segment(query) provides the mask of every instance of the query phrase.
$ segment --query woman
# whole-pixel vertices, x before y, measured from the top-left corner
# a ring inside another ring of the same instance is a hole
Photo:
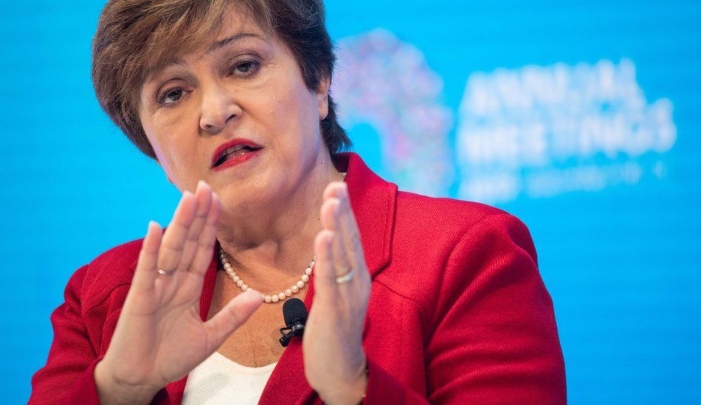
[[[357,155],[335,153],[350,142],[337,123],[329,92],[334,58],[319,0],[112,0],[105,6],[94,42],[93,78],[98,98],[106,112],[141,150],[158,161],[171,182],[184,194],[166,231],[150,223],[145,238],[110,250],[76,272],[66,288],[66,302],[52,314],[55,336],[47,365],[34,376],[31,403],[224,403],[427,403],[565,403],[564,369],[550,299],[537,272],[535,251],[527,230],[515,217],[483,205],[404,194],[369,171]],[[293,296],[301,298],[310,310],[303,339],[293,339],[286,349],[278,344],[282,302]]]

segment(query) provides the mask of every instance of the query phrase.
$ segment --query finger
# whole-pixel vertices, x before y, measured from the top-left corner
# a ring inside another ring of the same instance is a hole
[[[333,256],[333,263],[332,263],[336,276],[340,276],[346,274],[349,270],[350,266],[347,258],[346,251],[343,245],[343,241],[340,234],[339,214],[340,202],[336,197],[329,197],[323,204],[321,210],[322,225],[327,229],[333,231],[333,236],[331,241],[331,245]]]
[[[365,260],[359,231],[355,217],[350,204],[350,200],[348,194],[347,187],[344,182],[337,190],[337,197],[340,201],[339,214],[340,234],[345,248],[350,261],[350,265],[355,269],[365,271]]]
[[[186,240],[189,228],[194,218],[197,203],[192,193],[185,191],[182,196],[179,204],[168,227],[163,236],[158,259],[158,268],[166,270],[178,269],[183,251],[183,247]]]
[[[340,202],[338,217],[338,237],[342,240],[346,259],[350,268],[353,272],[353,278],[347,282],[350,288],[342,288],[339,290],[345,294],[350,294],[354,296],[354,302],[362,302],[366,303],[369,298],[370,285],[371,280],[364,257],[364,253],[359,230],[351,206],[347,186],[345,183],[337,182],[331,185],[328,189],[328,194],[329,198],[336,199]],[[356,309],[360,310],[364,306],[357,307],[356,305]]]
[[[330,183],[326,186],[326,187],[323,193],[323,199],[326,200],[332,197],[337,197],[339,188],[345,186],[345,182],[335,181]]]
[[[233,299],[204,325],[213,347],[218,348],[226,338],[245,322],[261,305],[263,301],[261,294],[253,289],[250,289],[245,292],[240,294]]]
[[[350,268],[357,269],[361,271],[365,271],[365,262],[360,235],[355,218],[351,207],[346,184],[342,182],[335,182],[327,186],[324,195],[330,201],[337,200],[339,204],[336,215],[337,221],[335,222],[336,228],[344,248],[344,255]]]
[[[193,259],[190,271],[201,276],[205,274],[212,259],[213,251],[216,240],[216,235],[218,228],[219,219],[221,211],[221,201],[217,194],[212,193],[212,200],[201,232],[198,239],[196,252]]]
[[[332,247],[333,231],[327,229],[321,231],[315,239],[314,248],[316,256],[316,261],[314,273],[315,300],[327,301],[334,301],[338,293],[338,287],[335,281],[336,276],[333,264],[333,254]]]
[[[132,283],[132,288],[139,292],[148,293],[152,293],[154,288],[154,279],[159,276],[156,270],[156,266],[158,258],[159,248],[162,236],[162,229],[156,222],[150,221],[148,225],[147,232],[142,244],[137,265]]]
[[[337,277],[346,275],[354,269],[349,262],[347,252],[344,243],[343,231],[341,230],[340,221],[340,201],[336,200],[333,203],[333,211],[334,233],[332,240],[333,255],[335,271]]]
[[[203,181],[200,181],[195,192],[196,208],[194,219],[188,230],[186,239],[183,248],[183,252],[179,264],[179,269],[185,271],[190,269],[193,259],[197,251],[201,234],[205,225],[212,200],[212,194],[211,187]]]

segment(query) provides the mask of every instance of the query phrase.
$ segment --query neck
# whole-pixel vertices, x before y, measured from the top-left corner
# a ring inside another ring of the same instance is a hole
[[[298,277],[314,256],[313,247],[314,240],[321,228],[319,214],[323,199],[323,191],[330,182],[343,180],[329,158],[318,163],[307,172],[287,194],[266,200],[262,199],[254,204],[248,204],[242,209],[238,207],[228,209],[224,206],[217,236],[222,248],[227,255],[233,268],[253,281],[252,277],[260,278],[259,283],[270,279],[273,274]]]

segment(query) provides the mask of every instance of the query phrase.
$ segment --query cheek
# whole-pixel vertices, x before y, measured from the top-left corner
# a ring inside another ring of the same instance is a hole
[[[319,130],[319,125],[322,112],[325,118],[325,111],[321,104],[320,104],[316,94],[309,92],[310,91],[303,85],[296,89],[295,95],[288,103],[295,105],[296,116],[295,118],[299,121],[298,124],[306,134],[302,135],[310,136],[316,134]]]
[[[166,143],[156,135],[156,132],[152,122],[144,122],[142,119],[142,124],[143,128],[156,156],[157,162],[164,172],[170,182],[173,183],[177,179],[176,172],[175,174],[172,169],[179,166],[172,152]]]
[[[156,156],[157,161],[159,165],[164,172],[169,182],[173,183],[176,187],[180,188],[177,182],[178,177],[176,173],[173,172],[173,167],[178,167],[177,162],[174,162],[170,156],[159,146],[157,146],[152,140],[151,143],[153,145]]]

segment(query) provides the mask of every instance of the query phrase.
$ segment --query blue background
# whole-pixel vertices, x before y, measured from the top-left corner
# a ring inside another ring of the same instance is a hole
[[[465,165],[455,151],[460,106],[467,80],[474,72],[517,71],[525,66],[577,65],[626,59],[635,63],[636,79],[649,104],[663,98],[673,105],[672,119],[676,130],[676,143],[667,151],[615,158],[640,165],[645,173],[635,182],[610,184],[598,189],[566,190],[543,198],[521,193],[496,205],[519,216],[530,228],[538,248],[541,273],[553,298],[567,369],[569,400],[574,404],[664,403],[701,403],[701,184],[701,166],[696,162],[701,151],[701,80],[701,3],[693,1],[501,1],[345,1],[333,0],[327,3],[327,24],[334,39],[357,38],[379,28],[419,50],[428,68],[442,79],[443,86],[436,99],[454,115],[445,141],[426,134],[426,142],[446,142],[449,184],[437,194],[457,196]],[[138,153],[101,112],[94,98],[90,80],[90,44],[102,3],[84,0],[48,3],[32,0],[3,5],[0,29],[1,81],[5,96],[0,102],[0,177],[3,183],[0,205],[0,264],[3,276],[0,350],[2,403],[23,403],[28,399],[31,375],[44,363],[51,340],[50,312],[62,302],[63,287],[74,270],[111,246],[142,236],[150,218],[166,224],[179,196],[155,163]],[[348,125],[357,148],[380,174],[393,174],[377,145],[388,133],[360,117]],[[393,179],[411,190],[411,179]],[[655,176],[646,174],[650,167],[663,168]],[[593,161],[606,165],[612,163],[601,156]],[[353,111],[353,106],[341,106],[342,110]],[[374,74],[352,70],[352,74]]]

